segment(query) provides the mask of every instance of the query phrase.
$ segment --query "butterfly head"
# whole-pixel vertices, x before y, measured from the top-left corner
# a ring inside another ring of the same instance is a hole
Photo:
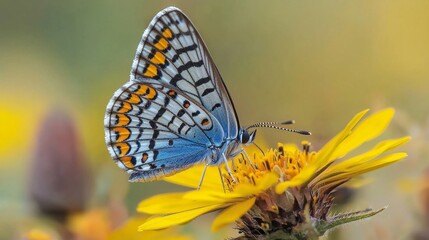
[[[250,132],[246,129],[241,128],[239,133],[238,138],[241,143],[241,144],[245,145],[249,145],[249,144],[253,143],[254,140],[256,135],[256,130]]]

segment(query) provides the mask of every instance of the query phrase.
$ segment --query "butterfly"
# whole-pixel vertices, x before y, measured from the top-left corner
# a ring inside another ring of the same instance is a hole
[[[129,81],[116,91],[107,106],[104,120],[106,145],[111,156],[118,166],[130,174],[129,181],[147,182],[160,179],[165,176],[169,176],[200,163],[206,163],[206,166],[225,164],[230,175],[232,176],[227,163],[228,159],[242,152],[244,146],[253,142],[257,130],[252,131],[247,128],[240,127],[232,99],[207,48],[198,32],[187,16],[179,8],[169,7],[157,13],[144,32],[133,62]],[[263,122],[257,126],[264,126]]]

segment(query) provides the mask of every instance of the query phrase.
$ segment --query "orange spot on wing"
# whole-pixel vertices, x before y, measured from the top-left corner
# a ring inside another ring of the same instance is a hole
[[[140,96],[144,96],[146,93],[149,87],[147,85],[139,84],[137,89],[133,92],[139,95]]]
[[[167,40],[164,38],[160,38],[158,42],[154,45],[158,50],[162,51],[166,49],[167,47],[168,49],[169,44]]]
[[[116,126],[121,126],[128,125],[130,122],[130,118],[128,118],[125,114],[119,113],[120,114],[116,114],[116,116],[118,120],[118,122]]]
[[[170,39],[172,38],[172,33],[170,29],[168,28],[166,28],[162,33],[162,34],[165,38]]]
[[[152,100],[156,98],[157,94],[157,93],[156,89],[153,88],[146,85],[140,85],[140,87],[135,93],[147,99]]]
[[[201,123],[204,127],[205,126],[209,125],[209,120],[207,119],[203,119]]]
[[[130,156],[126,156],[121,158],[120,157],[120,161],[128,168],[133,168],[135,166],[132,162],[132,157]]]
[[[129,103],[133,104],[137,104],[141,103],[141,98],[136,94],[130,93],[130,98],[128,100]]]
[[[165,64],[165,59],[166,59],[164,55],[161,52],[157,51],[154,56],[150,59],[154,64]]]
[[[115,127],[117,128],[113,128],[113,132],[114,131],[117,133],[118,137],[116,141],[118,142],[122,142],[130,137],[131,133],[129,129],[121,127]]]
[[[158,70],[155,65],[151,64],[148,64],[150,65],[146,68],[144,73],[143,74],[144,76],[152,78],[153,77],[157,75],[158,74]]]
[[[115,148],[117,148],[119,152],[118,156],[121,157],[125,156],[129,151],[130,149],[130,145],[128,143],[120,142],[121,143],[117,143],[113,146],[115,146]]]
[[[119,113],[126,113],[132,110],[132,107],[130,103],[126,102],[122,102],[122,106],[117,110]]]
[[[146,96],[146,98],[152,100],[156,98],[157,94],[156,90],[152,88],[149,88],[150,91],[149,92]]]
[[[174,90],[170,90],[166,93],[171,97],[175,97],[177,94]]]
[[[145,160],[146,162],[148,158],[148,154],[147,153],[143,153],[142,157],[142,161],[144,164]]]

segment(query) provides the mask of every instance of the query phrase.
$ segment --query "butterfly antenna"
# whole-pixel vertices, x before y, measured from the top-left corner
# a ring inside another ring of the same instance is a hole
[[[295,123],[295,121],[293,120],[286,120],[288,121],[278,122],[262,122],[254,124],[246,128],[246,130],[250,129],[251,128],[269,128],[281,130],[285,131],[292,132],[304,135],[311,135],[311,132],[303,130],[299,130],[287,128],[279,126],[275,126],[274,124],[281,125],[286,125]]]
[[[247,128],[250,129],[248,128],[258,127],[264,125],[288,125],[293,124],[296,122],[293,120],[285,120],[287,121],[275,122],[260,122],[252,125]]]

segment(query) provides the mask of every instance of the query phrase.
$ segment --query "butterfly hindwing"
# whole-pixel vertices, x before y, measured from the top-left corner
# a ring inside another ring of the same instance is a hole
[[[223,133],[221,126],[214,117],[197,103],[187,97],[179,90],[158,82],[147,80],[147,84],[131,81],[127,83],[117,91],[108,106],[105,120],[106,140],[112,158],[116,160],[119,166],[131,173],[138,171],[147,171],[159,168],[176,167],[180,169],[203,160],[208,153],[208,146],[213,144],[213,140],[222,141]],[[208,132],[216,132],[216,138],[209,136]],[[195,157],[191,159],[186,157],[191,155]],[[178,158],[182,161],[175,162]]]

